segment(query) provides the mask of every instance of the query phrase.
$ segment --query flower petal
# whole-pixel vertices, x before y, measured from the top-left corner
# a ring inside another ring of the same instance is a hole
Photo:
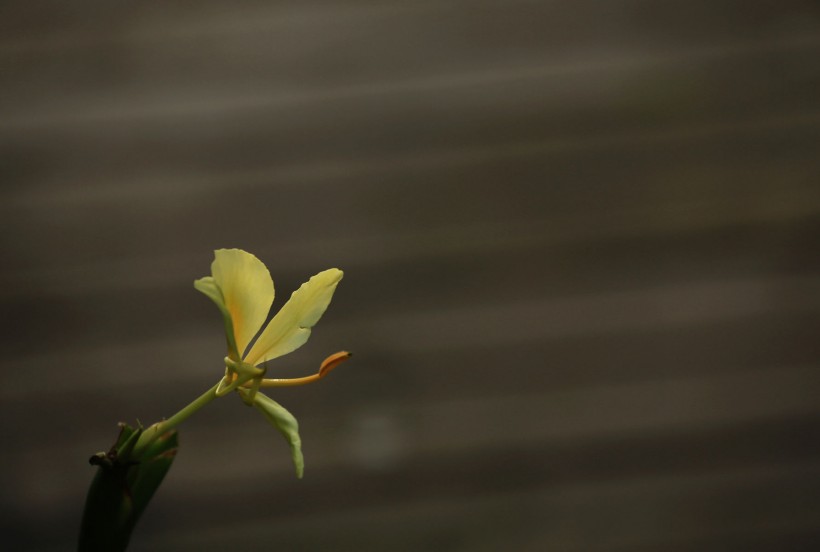
[[[276,427],[289,443],[291,449],[291,453],[297,477],[302,479],[304,467],[304,461],[301,449],[301,440],[298,431],[298,423],[295,417],[282,406],[265,395],[261,393],[257,393],[253,399],[253,406],[257,408],[274,427]]]
[[[245,362],[255,365],[264,360],[269,360],[291,352],[305,343],[310,335],[311,329],[319,320],[329,304],[338,282],[343,278],[343,271],[334,268],[322,272],[314,276],[293,293],[290,299],[274,317],[263,331],[245,358]]]
[[[274,286],[268,270],[262,262],[253,255],[238,249],[220,249],[215,252],[215,259],[211,266],[213,279],[221,292],[224,304],[231,317],[237,349],[240,357],[263,324],[267,316],[274,298]]]
[[[194,287],[212,300],[217,306],[222,314],[229,356],[233,358],[239,359],[236,344],[231,316],[225,305],[222,294],[213,277],[208,276],[194,281]]]

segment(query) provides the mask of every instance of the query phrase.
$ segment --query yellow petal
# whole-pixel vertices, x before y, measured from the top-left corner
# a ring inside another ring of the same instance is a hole
[[[194,287],[212,300],[217,306],[222,314],[224,325],[229,356],[239,359],[233,329],[233,325],[230,314],[226,307],[220,290],[212,276],[208,276],[194,281]]]
[[[252,365],[284,355],[296,349],[305,343],[310,335],[312,327],[317,323],[329,304],[338,282],[342,279],[343,271],[336,269],[329,269],[314,276],[296,291],[263,331],[245,358],[245,362]]]
[[[213,279],[221,292],[225,307],[230,315],[233,326],[233,331],[239,355],[243,354],[248,345],[264,323],[274,298],[274,286],[268,270],[262,262],[253,255],[238,249],[220,249],[215,252],[215,259],[211,265]]]

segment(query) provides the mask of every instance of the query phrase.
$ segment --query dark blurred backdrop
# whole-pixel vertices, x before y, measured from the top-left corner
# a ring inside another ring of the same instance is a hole
[[[0,528],[4,550],[71,551],[92,470],[86,458],[111,444],[118,420],[152,422],[171,414],[214,383],[223,370],[224,340],[217,310],[191,284],[208,273],[214,248],[240,246],[266,262],[277,286],[276,308],[311,274],[335,265],[347,274],[308,345],[270,367],[283,377],[311,374],[327,354],[346,347],[358,354],[321,384],[272,394],[300,419],[307,465],[305,480],[295,481],[286,445],[264,419],[232,397],[218,401],[182,426],[179,458],[133,538],[133,552],[252,550],[432,551],[819,550],[820,526],[820,9],[814,1],[634,0],[419,2],[349,0],[321,2],[3,2],[0,6],[0,267],[3,356]]]

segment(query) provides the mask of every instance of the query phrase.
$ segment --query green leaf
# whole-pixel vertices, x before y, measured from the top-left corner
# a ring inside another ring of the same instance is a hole
[[[137,457],[133,455],[133,448],[143,429],[120,424],[120,434],[108,453],[99,453],[91,457],[90,463],[98,467],[87,496],[80,533],[78,551],[83,552],[120,552],[126,549],[134,526],[150,501],[173,462],[178,446],[176,431],[169,432],[156,439]]]
[[[254,405],[277,430],[283,435],[290,445],[292,458],[297,477],[302,479],[304,468],[304,461],[301,449],[301,440],[298,431],[298,423],[296,419],[292,414],[279,404],[262,393],[257,393],[254,399]]]

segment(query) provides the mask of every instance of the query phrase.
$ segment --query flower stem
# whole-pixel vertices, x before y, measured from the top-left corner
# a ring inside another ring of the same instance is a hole
[[[217,397],[216,391],[220,383],[218,383],[168,419],[156,423],[149,427],[143,432],[134,448],[134,454],[138,455],[159,436],[173,429],[192,415],[197,411]]]
[[[215,392],[218,386],[218,383],[211,388],[178,412],[169,418],[160,423],[164,432],[174,428],[184,421],[194,413],[217,397]]]

